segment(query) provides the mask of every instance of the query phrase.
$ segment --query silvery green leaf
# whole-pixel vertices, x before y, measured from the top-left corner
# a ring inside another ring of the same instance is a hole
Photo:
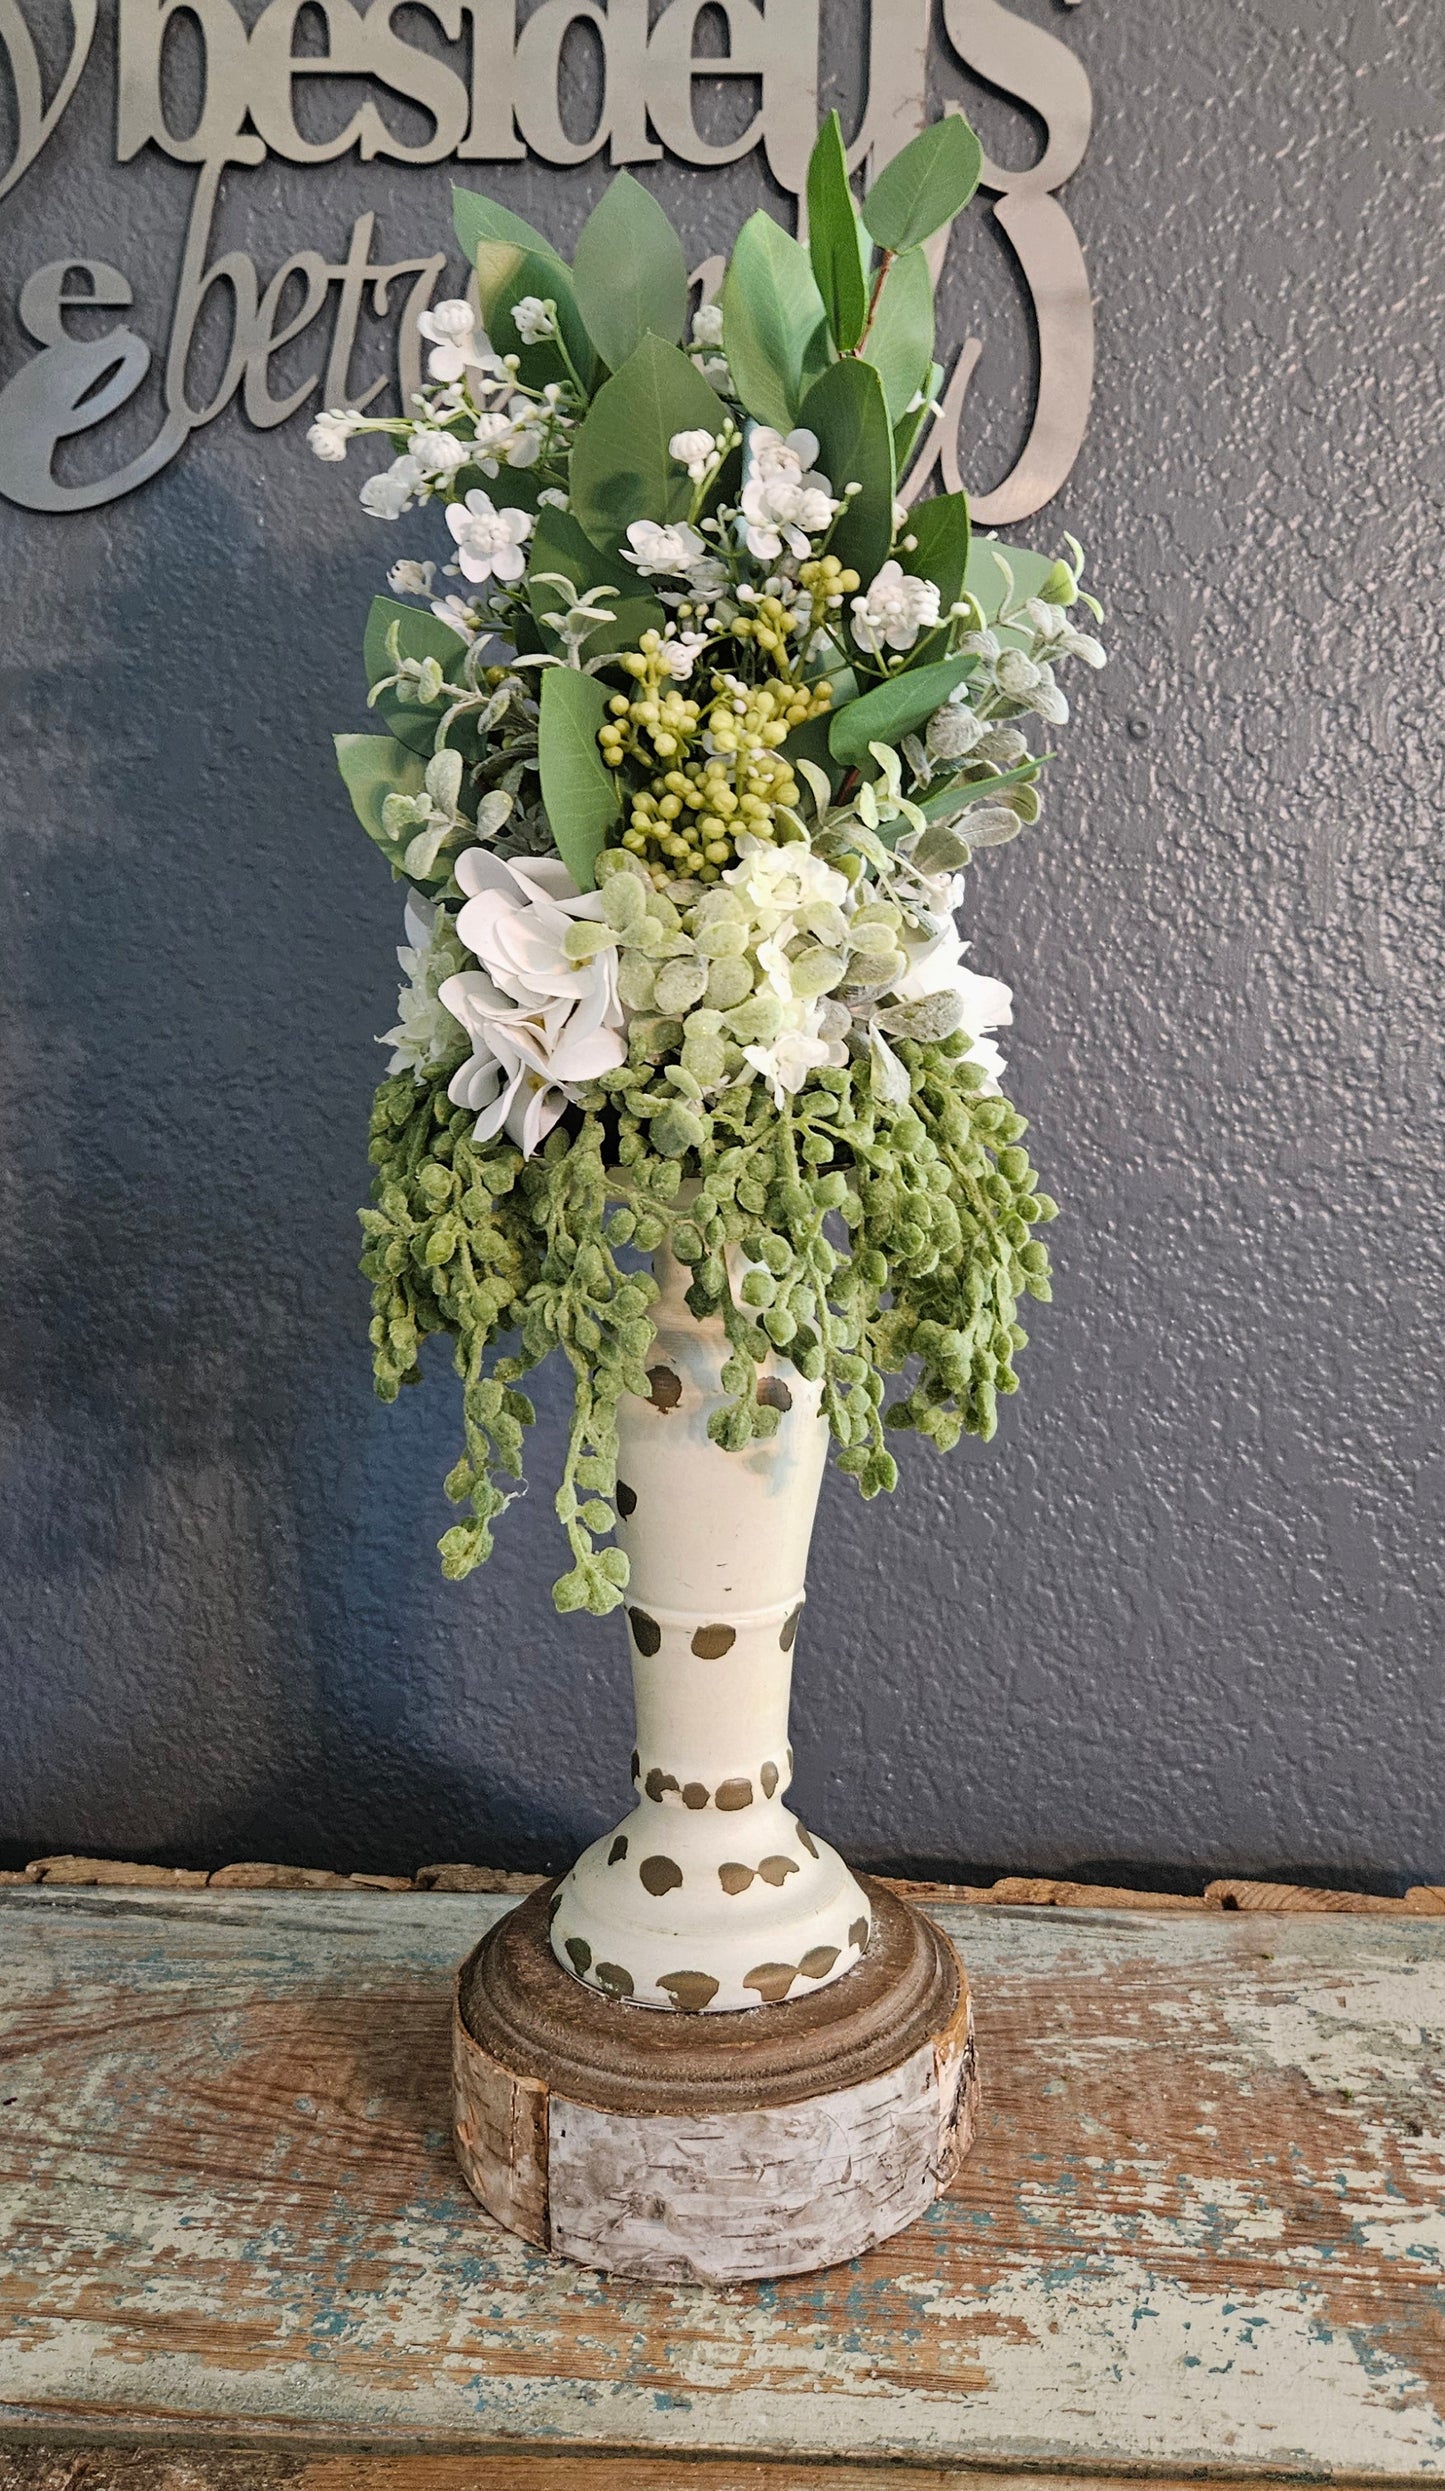
[[[426,768],[425,785],[432,800],[453,814],[456,809],[462,782],[462,756],[453,748],[445,748],[434,755]]]
[[[707,965],[693,953],[667,960],[656,976],[656,995],[658,1009],[667,1014],[682,1014],[702,998],[707,986]]]
[[[963,1000],[950,988],[916,1001],[891,1006],[879,1011],[876,1017],[876,1026],[899,1038],[924,1043],[935,1043],[951,1035],[963,1019]]]
[[[870,1034],[870,1088],[874,1097],[886,1104],[896,1107],[907,1106],[912,1089],[908,1071],[888,1045],[887,1041],[875,1024]]]
[[[813,797],[817,818],[821,821],[826,815],[832,801],[832,785],[823,769],[815,763],[800,756],[793,764],[795,774],[803,779]]]
[[[826,992],[840,982],[846,971],[846,961],[841,954],[816,946],[806,949],[791,960],[791,981],[795,994],[811,997]]]
[[[930,783],[932,775],[932,763],[923,742],[915,735],[910,734],[903,739],[903,751],[916,782],[925,786]]]
[[[909,860],[919,873],[930,876],[962,870],[970,860],[971,848],[956,823],[936,822],[927,827],[911,851]]]
[[[601,951],[616,945],[616,931],[609,925],[586,919],[570,922],[563,937],[563,950],[567,959],[575,964],[585,963]]]
[[[424,880],[433,870],[438,853],[450,825],[443,819],[434,821],[430,827],[418,833],[409,843],[404,853],[403,862],[405,872]]]
[[[431,805],[426,795],[409,796],[394,791],[385,797],[382,807],[382,827],[388,838],[399,838],[416,825],[430,821]]]
[[[493,837],[508,819],[515,805],[512,795],[500,789],[494,789],[484,796],[478,806],[477,821],[478,836]]]
[[[640,879],[632,873],[624,871],[611,873],[602,885],[603,907],[609,925],[624,933],[639,926],[645,915],[645,897]]]
[[[849,937],[849,922],[837,904],[827,901],[812,901],[798,912],[797,921],[801,929],[832,948],[846,947]]]
[[[974,849],[1004,844],[1017,836],[1023,825],[1018,814],[1006,806],[979,806],[965,812],[956,822],[956,829]]]
[[[655,1006],[655,977],[651,965],[636,950],[624,953],[618,973],[618,991],[621,1002],[629,1012],[650,1012]]]

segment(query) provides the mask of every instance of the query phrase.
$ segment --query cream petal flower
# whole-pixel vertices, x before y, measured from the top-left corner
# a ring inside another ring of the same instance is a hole
[[[600,894],[580,894],[560,859],[503,860],[480,848],[465,850],[457,862],[455,878],[468,896],[457,920],[457,936],[482,966],[456,974],[440,991],[441,1002],[466,1028],[476,1051],[454,1078],[449,1093],[455,1103],[480,1110],[476,1136],[484,1141],[505,1127],[529,1156],[564,1110],[576,1088],[626,1061],[614,950],[608,946],[581,964],[568,959],[564,943],[570,924],[579,919],[602,921]]]

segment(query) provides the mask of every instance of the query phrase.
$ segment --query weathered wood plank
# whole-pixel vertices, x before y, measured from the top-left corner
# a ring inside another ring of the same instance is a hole
[[[584,2451],[625,2450],[629,2491],[712,2452],[731,2491],[767,2456],[788,2460],[789,2491],[830,2458],[931,2469],[1013,2467],[1171,2478],[1311,2472],[1340,2484],[1445,2481],[1445,1929],[1439,1920],[935,1908],[966,1959],[977,1995],[985,2116],[957,2193],[908,2233],[838,2274],[728,2290],[622,2285],[545,2258],[486,2222],[453,2168],[447,2131],[449,1974],[502,1903],[486,1896],[82,1891],[36,1887],[0,1892],[0,2416],[14,2437],[134,2435],[190,2452],[210,2440],[310,2455],[305,2491],[370,2491],[358,2457],[326,2459],[325,2448],[477,2452],[420,2491],[490,2490],[481,2450],[578,2465]]]
[[[758,2460],[521,2453],[431,2457],[414,2455],[259,2456],[228,2451],[169,2454],[117,2448],[59,2452],[53,2447],[0,2453],[0,2491],[680,2491],[681,2477],[703,2491],[840,2491],[1022,2491],[1029,2482],[1046,2491],[1139,2491],[1140,2476],[1129,2477],[928,2467]],[[1275,2477],[1223,2477],[1210,2472],[1208,2491],[1258,2491]],[[1201,2491],[1202,2476],[1149,2476],[1149,2491]],[[1339,2479],[1331,2491],[1375,2491],[1375,2487]]]

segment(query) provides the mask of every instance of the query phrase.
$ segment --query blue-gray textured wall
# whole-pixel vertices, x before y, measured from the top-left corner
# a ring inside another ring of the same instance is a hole
[[[981,864],[968,899],[976,963],[1018,987],[1013,1085],[1064,1218],[1052,1233],[1059,1275],[993,1447],[911,1453],[897,1497],[865,1510],[836,1475],[825,1490],[798,1673],[799,1805],[866,1862],[1174,1875],[1272,1869],[1376,1883],[1445,1878],[1441,1383],[1441,298],[1445,24],[1435,0],[1017,0],[1087,63],[1099,121],[1068,199],[1097,287],[1101,366],[1092,427],[1068,487],[1020,536],[1042,546],[1077,531],[1109,608],[1110,669],[1084,684],[1038,834]],[[357,646],[367,598],[398,551],[425,551],[426,521],[383,530],[357,510],[361,466],[320,467],[295,423],[261,434],[229,411],[144,490],[87,515],[1,514],[5,616],[3,1088],[3,1821],[8,1857],[71,1848],[210,1865],[242,1855],[391,1870],[438,1858],[555,1864],[622,1808],[629,1741],[621,1628],[550,1613],[560,1384],[544,1385],[530,1497],[506,1517],[495,1562],[459,1589],[436,1572],[455,1419],[447,1359],[392,1412],[371,1400],[355,1223],[376,1032],[390,1022],[398,903],[332,777],[330,731],[361,722]],[[13,318],[19,279],[65,249],[118,262],[137,285],[136,323],[161,338],[193,176],[154,155],[115,165],[109,10],[97,53],[51,145],[7,201],[0,377],[32,351]],[[376,208],[395,257],[445,239],[449,170],[343,163],[234,174],[226,231],[269,269],[302,240],[335,253],[359,210]],[[951,264],[945,319],[991,340],[975,404],[978,473],[1003,472],[1023,417],[1024,316],[981,222]],[[723,176],[649,172],[700,257],[766,189],[756,160]],[[605,176],[597,165],[472,175],[570,241]],[[1030,116],[968,89],[995,154],[1028,150]],[[60,30],[61,0],[27,0],[32,23]]]

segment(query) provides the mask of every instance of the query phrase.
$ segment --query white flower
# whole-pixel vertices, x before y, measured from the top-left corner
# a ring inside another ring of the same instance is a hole
[[[716,450],[715,435],[702,429],[680,431],[669,440],[669,454],[676,461],[685,467],[693,482],[701,481]]]
[[[504,370],[484,334],[477,331],[475,315],[465,300],[452,298],[421,314],[417,323],[420,335],[434,347],[428,366],[430,376],[441,383],[461,382],[468,370],[478,370],[494,377]]]
[[[367,480],[360,492],[360,504],[369,516],[394,522],[408,509],[425,479],[422,470],[415,460],[405,455],[396,459],[388,470]]]
[[[387,575],[387,584],[395,596],[409,595],[430,596],[436,566],[433,562],[402,559],[392,566]]]
[[[616,979],[616,951],[610,945],[580,964],[569,959],[564,945],[569,926],[578,919],[604,920],[600,894],[580,895],[561,860],[531,858],[505,862],[481,849],[468,849],[456,860],[456,879],[468,897],[456,923],[459,938],[483,965],[448,978],[439,995],[473,1040],[475,1052],[453,1077],[448,1093],[454,1103],[479,1113],[474,1137],[485,1142],[504,1127],[529,1157],[564,1111],[576,1088],[623,1064],[626,1054]]]
[[[687,523],[668,525],[648,520],[630,523],[627,532],[630,550],[624,549],[624,558],[634,564],[642,574],[685,575],[706,556],[707,548],[701,535]]]
[[[826,1005],[815,1000],[794,1006],[770,1046],[743,1046],[744,1059],[767,1081],[775,1106],[782,1110],[788,1097],[802,1089],[810,1072],[826,1065],[841,1067],[849,1060],[846,1046],[838,1039],[821,1034],[827,1010]]]
[[[469,460],[470,452],[468,444],[450,432],[428,426],[417,426],[409,437],[409,453],[425,477],[443,478],[453,474]]]
[[[818,455],[819,445],[817,436],[805,428],[798,428],[784,436],[771,427],[756,424],[748,430],[748,457],[750,470],[764,477],[785,476],[796,482],[811,468]]]
[[[713,302],[701,305],[693,317],[691,328],[691,342],[694,348],[716,349],[721,347],[723,340],[723,316],[720,304]]]
[[[758,559],[770,562],[780,559],[785,547],[799,559],[811,552],[809,538],[826,531],[840,505],[830,492],[828,479],[808,466],[819,450],[816,435],[801,428],[784,437],[770,427],[752,426],[747,437],[747,466],[741,499],[745,543]]]
[[[459,1023],[440,1001],[440,986],[465,966],[465,957],[451,921],[442,910],[431,907],[413,894],[407,898],[404,922],[407,941],[396,954],[407,981],[398,995],[399,1022],[377,1042],[394,1047],[387,1071],[394,1075],[407,1070],[417,1074],[454,1056],[464,1037]]]
[[[794,840],[778,846],[743,832],[737,839],[738,862],[720,877],[746,900],[765,933],[775,932],[779,920],[817,901],[840,907],[849,892],[847,877],[818,858],[805,842]]]
[[[664,664],[675,680],[685,680],[690,677],[697,658],[708,645],[707,633],[684,631],[666,638],[659,653]]]
[[[962,964],[965,945],[952,918],[941,931],[920,935],[906,928],[901,938],[909,959],[908,969],[895,983],[890,1000],[915,1003],[938,993],[955,993],[961,1006],[960,1026],[973,1041],[969,1057],[986,1072],[990,1089],[996,1089],[1005,1068],[1005,1058],[986,1032],[1012,1023],[1012,990],[1003,981],[976,974]]]
[[[366,419],[353,410],[339,409],[320,413],[308,430],[307,439],[314,454],[323,461],[338,462],[346,458],[348,440],[364,428]]]
[[[497,410],[477,416],[472,460],[488,475],[496,475],[501,462],[518,469],[534,465],[541,452],[545,418],[532,401],[515,395],[505,413]]]
[[[475,488],[466,495],[464,504],[450,504],[446,511],[447,524],[457,544],[460,571],[475,584],[491,579],[510,583],[522,577],[525,567],[523,548],[533,526],[532,514],[513,509],[497,510],[487,494]]]
[[[519,336],[525,345],[544,342],[556,336],[557,326],[554,306],[541,298],[526,295],[513,306],[512,318]]]
[[[865,594],[853,598],[854,635],[861,645],[877,654],[883,644],[900,651],[912,648],[922,631],[934,628],[940,620],[940,591],[933,582],[905,574],[896,559],[885,562]]]
[[[469,642],[475,639],[483,627],[484,618],[476,602],[452,593],[431,601],[431,611],[435,618],[447,624]]]

